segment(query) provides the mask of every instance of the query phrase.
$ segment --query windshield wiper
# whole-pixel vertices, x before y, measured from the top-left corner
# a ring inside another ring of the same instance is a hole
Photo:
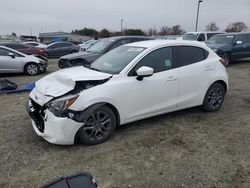
[[[100,72],[102,71],[100,70],[92,67],[88,67],[89,69],[94,70]]]

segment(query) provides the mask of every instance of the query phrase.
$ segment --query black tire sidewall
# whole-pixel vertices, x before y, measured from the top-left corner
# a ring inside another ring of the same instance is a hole
[[[218,83],[215,83],[211,85],[207,91],[203,102],[202,109],[207,112],[213,112],[218,111],[221,107],[224,101],[226,92],[225,89],[222,84]],[[208,101],[208,97],[211,90],[215,88],[219,88],[218,87],[223,91],[223,98],[221,103],[219,107],[215,108],[213,108],[209,105]]]
[[[83,127],[80,128],[77,135],[79,140],[82,144],[91,145],[95,145],[100,144],[104,142],[109,139],[116,128],[116,117],[114,113],[109,107],[105,106],[101,106],[101,107],[95,110],[96,111],[100,110],[101,111],[105,111],[107,113],[111,120],[111,128],[109,132],[103,139],[97,140],[93,140],[88,137],[83,129]],[[88,118],[87,116],[86,120]]]

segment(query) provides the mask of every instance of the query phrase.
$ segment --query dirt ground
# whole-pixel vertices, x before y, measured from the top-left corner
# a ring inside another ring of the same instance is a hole
[[[250,188],[250,61],[240,61],[233,64],[227,68],[230,82],[230,87],[223,106],[221,110],[215,113],[205,113],[198,108],[194,108],[159,116],[125,125],[118,129],[110,140],[103,144],[95,146],[76,145],[72,146],[62,146],[52,145],[36,135],[32,128],[30,120],[25,110],[24,104],[28,97],[28,93],[5,95],[0,95],[1,106],[0,113],[0,187],[37,187],[57,177],[73,174],[77,172],[89,172],[96,178],[100,187],[123,188],[137,187],[142,188],[181,187],[192,187],[213,188],[217,187],[238,188]],[[16,75],[0,75],[19,84],[35,81],[45,74],[32,77],[20,74]],[[49,72],[56,70],[56,60],[49,60]]]

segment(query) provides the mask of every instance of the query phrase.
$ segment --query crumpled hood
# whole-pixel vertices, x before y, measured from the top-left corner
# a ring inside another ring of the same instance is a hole
[[[90,69],[88,69],[82,66],[76,66],[78,67],[74,67],[60,70],[50,74],[39,80],[35,83],[36,85],[36,89],[41,93],[44,95],[48,96],[57,97],[62,95],[74,89],[76,80],[77,81],[84,81],[103,80],[108,78],[112,76],[111,74],[104,73],[95,71]]]
[[[102,55],[103,54],[96,54],[85,52],[81,52],[77,53],[66,55],[60,58],[61,59],[65,59],[69,60],[76,59],[80,59],[78,58],[84,59],[89,62],[93,62],[94,61]]]

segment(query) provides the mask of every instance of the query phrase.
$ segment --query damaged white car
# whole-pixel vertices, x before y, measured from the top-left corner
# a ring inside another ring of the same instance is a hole
[[[200,42],[180,41],[154,40],[134,43],[125,45],[117,48],[109,52],[101,57],[88,68],[81,66],[71,68],[58,71],[47,76],[36,82],[36,86],[30,94],[30,98],[27,103],[26,108],[32,120],[33,127],[37,134],[52,143],[59,144],[72,144],[79,142],[90,145],[98,144],[107,141],[117,126],[131,122],[165,113],[200,105],[206,111],[217,111],[222,105],[228,86],[228,77],[222,60],[210,49]]]

